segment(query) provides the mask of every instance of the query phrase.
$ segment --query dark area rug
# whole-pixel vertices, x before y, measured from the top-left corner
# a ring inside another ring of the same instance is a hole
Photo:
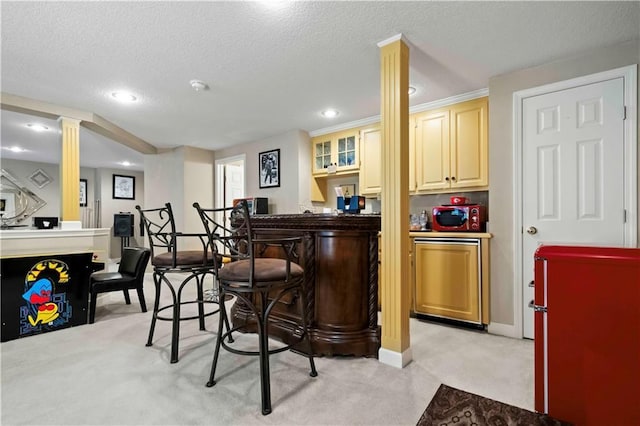
[[[416,426],[447,426],[451,425],[462,426],[544,426],[549,425],[565,426],[570,424],[552,418],[546,415],[537,413],[490,399],[441,384],[436,393],[418,422]]]

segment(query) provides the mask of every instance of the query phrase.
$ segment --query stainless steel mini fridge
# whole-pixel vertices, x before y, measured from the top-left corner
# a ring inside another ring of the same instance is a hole
[[[577,425],[617,425],[638,424],[637,412],[640,399],[638,388],[640,384],[640,249],[569,246],[541,246],[535,254],[535,378],[535,410]]]

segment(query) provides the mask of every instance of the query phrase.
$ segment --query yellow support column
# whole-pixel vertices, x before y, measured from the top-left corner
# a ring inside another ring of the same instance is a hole
[[[381,279],[382,346],[379,352],[379,362],[401,368],[408,364],[412,358],[410,346],[409,320],[410,308],[409,209],[408,177],[409,165],[409,122],[408,85],[409,73],[409,49],[401,34],[379,43],[381,54],[381,129],[382,145],[381,250],[382,254]]]
[[[79,128],[80,120],[64,117],[60,117],[58,120],[61,130],[61,142],[60,183],[61,205],[61,229],[79,229],[82,227],[80,219],[79,194],[80,164],[79,157]]]

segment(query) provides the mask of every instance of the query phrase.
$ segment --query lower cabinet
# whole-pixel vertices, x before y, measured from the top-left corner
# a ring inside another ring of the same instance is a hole
[[[487,255],[482,253],[483,248],[487,250],[480,238],[416,238],[413,249],[415,286],[414,295],[414,313],[428,315],[480,324],[488,323],[488,301],[488,284],[483,273],[483,262]]]

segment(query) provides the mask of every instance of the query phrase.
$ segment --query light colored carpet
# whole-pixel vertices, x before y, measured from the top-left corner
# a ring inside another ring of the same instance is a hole
[[[1,344],[1,425],[271,425],[415,425],[441,383],[526,409],[533,410],[533,345],[531,341],[510,339],[475,331],[411,320],[411,343],[413,362],[403,369],[387,366],[374,359],[345,357],[315,358],[319,377],[309,378],[309,364],[306,358],[289,351],[270,357],[273,414],[262,416],[260,408],[259,364],[256,357],[243,357],[221,350],[216,387],[206,388],[217,329],[217,315],[207,318],[207,331],[198,331],[197,321],[182,322],[180,333],[180,362],[169,364],[170,322],[158,321],[153,347],[145,347],[151,313],[141,313],[135,293],[131,291],[132,305],[125,305],[122,293],[116,292],[99,296],[95,323],[7,342]],[[151,275],[145,281],[147,304],[151,309],[154,293]],[[252,344],[255,336],[235,334],[239,343]]]

